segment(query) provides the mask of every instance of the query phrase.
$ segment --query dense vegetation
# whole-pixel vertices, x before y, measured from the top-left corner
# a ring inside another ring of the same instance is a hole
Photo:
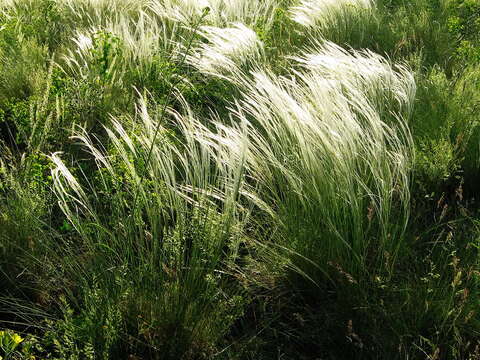
[[[480,166],[480,2],[472,0],[0,0],[0,359],[432,359],[480,359],[480,208],[478,203]]]

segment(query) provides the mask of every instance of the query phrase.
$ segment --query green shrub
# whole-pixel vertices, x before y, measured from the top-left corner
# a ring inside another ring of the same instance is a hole
[[[430,191],[439,191],[447,180],[462,172],[469,183],[474,180],[478,170],[478,128],[477,110],[478,98],[478,70],[474,67],[465,69],[454,81],[447,78],[444,72],[437,68],[432,68],[426,76],[420,75],[418,83],[417,103],[412,119],[412,130],[416,138],[417,146],[417,153],[416,172],[417,184]]]

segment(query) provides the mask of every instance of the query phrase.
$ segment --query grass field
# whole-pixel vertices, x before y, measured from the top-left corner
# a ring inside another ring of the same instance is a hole
[[[480,359],[480,185],[480,2],[471,0],[0,0],[0,360],[39,359],[71,360],[332,359]]]

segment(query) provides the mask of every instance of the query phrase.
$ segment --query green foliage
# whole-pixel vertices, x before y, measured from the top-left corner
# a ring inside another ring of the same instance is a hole
[[[265,44],[266,54],[267,57],[271,58],[271,65],[281,71],[280,67],[285,61],[282,56],[290,53],[296,47],[302,44],[305,40],[305,35],[301,32],[295,32],[289,31],[289,28],[295,27],[295,25],[291,18],[290,18],[286,7],[280,7],[275,10],[275,12],[272,24],[269,28],[265,28],[261,23],[256,26],[255,30],[260,40]]]
[[[21,37],[27,39],[34,39],[40,44],[47,46],[50,51],[54,51],[61,46],[65,38],[65,33],[69,26],[57,2],[53,0],[41,0],[37,1],[17,1],[14,6],[6,15],[10,22]]]
[[[1,351],[0,359],[4,359],[9,360],[7,359],[17,358],[20,356],[20,352],[18,351],[19,345],[25,340],[21,336],[9,330],[0,330],[0,353]]]
[[[103,31],[99,31],[93,35],[93,42],[91,50],[90,48],[91,64],[91,70],[94,82],[98,82],[102,86],[111,82],[115,76],[115,64],[121,56],[120,49],[120,39],[111,33]]]
[[[460,173],[464,173],[467,180],[476,176],[478,165],[478,127],[477,110],[479,101],[478,96],[478,70],[474,67],[470,67],[458,74],[455,80],[451,80],[437,67],[433,67],[429,73],[418,78],[418,96],[417,105],[412,116],[412,130],[416,134],[417,150],[417,160],[416,164],[417,182],[427,192],[437,191],[449,180]]]
[[[23,282],[17,283],[14,279],[24,271],[26,265],[33,270],[37,265],[32,263],[32,258],[43,254],[45,222],[48,218],[51,205],[51,195],[48,190],[51,182],[49,163],[45,157],[37,155],[24,160],[18,167],[24,171],[17,169],[0,161],[0,226],[1,230],[0,235],[0,282],[5,295],[12,291],[16,292],[18,288],[27,288],[32,285],[30,276],[26,275]]]
[[[480,29],[480,5],[477,1],[467,0],[454,0],[449,2],[450,15],[447,22],[449,32],[457,39],[458,45],[456,52],[460,64],[464,61],[474,63],[480,59],[479,43],[480,37],[478,36]]]
[[[11,100],[5,104],[0,114],[0,122],[7,128],[8,132],[4,134],[2,140],[19,144],[25,144],[28,132],[28,130],[31,126],[30,119],[30,105],[28,100],[20,101]]]
[[[36,92],[41,85],[45,76],[46,70],[46,62],[48,58],[46,48],[40,46],[33,40],[22,40],[21,38],[11,47],[7,44],[4,46],[0,47],[0,59],[2,59],[0,66],[0,71],[1,75],[0,82],[0,88],[2,92],[0,99],[0,104],[3,104],[11,99],[15,101],[21,100],[25,100]]]

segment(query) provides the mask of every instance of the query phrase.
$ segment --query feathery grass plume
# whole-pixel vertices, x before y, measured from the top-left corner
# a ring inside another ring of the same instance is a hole
[[[56,0],[56,1],[65,5],[73,7],[77,6],[82,7],[86,7],[99,10],[104,10],[106,9],[113,12],[120,13],[131,10],[137,11],[143,8],[148,2],[148,0]]]
[[[133,17],[145,8],[150,0],[55,0],[59,6],[69,10],[69,12],[77,22],[77,26],[99,26],[104,24],[104,22],[115,18],[118,16],[129,16]]]
[[[304,31],[327,39],[339,44],[347,43],[353,46],[362,46],[363,43],[369,43],[369,36],[374,32],[378,30],[378,23],[376,15],[376,9],[372,0],[301,0],[297,5],[290,7],[289,11],[291,19],[302,27]]]
[[[143,71],[148,71],[145,67],[151,66],[157,59],[159,55],[177,53],[178,43],[183,40],[181,36],[185,33],[176,24],[170,25],[163,22],[159,22],[154,16],[140,10],[137,18],[133,19],[128,17],[119,16],[114,20],[109,21],[106,25],[105,29],[121,39],[123,48],[122,56],[130,69],[139,68]]]
[[[192,29],[187,26],[181,26],[177,23],[162,20],[150,12],[141,11],[136,18],[120,16],[106,23],[105,30],[120,39],[121,57],[122,64],[126,70],[128,79],[138,88],[146,86],[151,88],[159,85],[161,79],[165,80],[173,75],[169,73],[178,66],[182,66],[184,61],[184,54],[191,51],[191,38],[195,37],[198,30],[199,23],[204,21],[201,17],[197,22],[188,24]]]
[[[354,12],[372,8],[373,4],[371,0],[301,0],[298,5],[291,7],[290,12],[294,21],[306,27],[325,26],[329,26],[334,23],[333,18],[340,15],[344,11],[349,11]]]
[[[195,49],[192,55],[187,56],[187,62],[201,72],[213,76],[235,80],[236,77],[242,77],[246,69],[241,69],[256,63],[262,59],[263,51],[263,45],[255,32],[239,22],[227,28],[222,28],[210,26],[202,26],[199,33],[208,43],[202,43],[199,47]]]
[[[162,118],[160,114],[149,115],[146,100],[141,98],[138,105],[137,116],[140,122],[132,120],[128,127],[115,118],[106,130],[112,146],[108,151],[98,147],[85,130],[79,129],[75,137],[91,155],[97,165],[96,179],[88,185],[82,185],[73,175],[56,154],[51,157],[56,166],[53,172],[54,186],[61,208],[82,238],[81,247],[89,261],[78,260],[82,276],[79,280],[87,290],[95,286],[98,300],[112,303],[120,308],[124,325],[132,321],[148,322],[157,336],[141,340],[152,346],[161,345],[166,358],[177,359],[187,352],[207,350],[230,326],[224,315],[231,310],[231,302],[236,293],[233,286],[225,287],[230,257],[235,255],[235,244],[243,238],[242,224],[248,215],[248,210],[237,205],[244,180],[242,148],[218,156],[213,147],[206,146],[208,131],[190,112],[183,116],[170,110],[170,117],[175,120],[179,130],[178,138],[157,122]],[[150,162],[144,163],[152,148]],[[131,207],[133,199],[138,195],[135,207]]]
[[[276,76],[268,72],[254,72],[252,82],[245,82],[244,100],[238,104],[236,114],[239,123],[247,123],[249,144],[246,158],[247,174],[259,188],[257,198],[262,199],[261,207],[269,205],[279,230],[276,244],[291,251],[289,255],[297,270],[315,280],[316,267],[312,267],[312,261],[323,271],[328,261],[338,262],[347,271],[356,274],[366,270],[369,262],[385,251],[395,255],[400,247],[408,217],[410,164],[412,155],[411,135],[400,117],[397,124],[387,125],[369,99],[369,94],[346,74],[343,78],[329,79],[314,71],[303,71],[290,78]],[[236,144],[233,136],[227,143]]]
[[[338,81],[344,84],[348,84],[347,88],[360,90],[365,93],[371,103],[377,106],[378,110],[384,113],[395,111],[399,114],[408,118],[412,110],[416,88],[415,81],[412,73],[403,65],[392,66],[384,57],[369,50],[356,51],[352,49],[347,50],[329,41],[317,42],[299,56],[292,57],[292,59],[299,63],[304,70],[314,72],[323,78]]]
[[[161,21],[153,15],[140,11],[135,18],[129,16],[119,15],[112,19],[104,21],[103,26],[92,26],[87,30],[77,31],[73,39],[74,49],[67,49],[67,54],[64,58],[64,70],[73,73],[77,78],[93,80],[112,87],[125,88],[130,92],[131,86],[139,87],[159,88],[172,76],[171,72],[180,63],[184,52],[189,52],[189,49],[185,50],[188,35],[193,36],[191,30],[174,23]]]
[[[227,1],[223,0],[153,0],[150,5],[151,9],[159,16],[181,23],[191,23],[193,19],[200,17],[205,9],[209,11],[205,21],[214,26],[226,26],[231,23],[240,22],[245,24],[250,27],[261,24],[263,28],[268,28],[272,23],[275,13],[275,9],[279,6],[276,0],[253,1],[247,0],[231,0]]]
[[[0,1],[0,9],[7,9],[13,7],[18,0],[4,0]]]

